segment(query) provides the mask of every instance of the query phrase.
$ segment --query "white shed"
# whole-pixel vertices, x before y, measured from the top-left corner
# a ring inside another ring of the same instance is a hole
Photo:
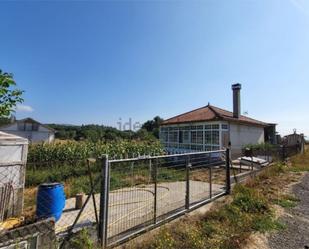
[[[17,217],[21,215],[23,210],[23,203],[24,199],[23,196],[25,181],[26,166],[28,149],[28,140],[24,138],[14,135],[2,132],[0,132],[0,222],[10,217]]]

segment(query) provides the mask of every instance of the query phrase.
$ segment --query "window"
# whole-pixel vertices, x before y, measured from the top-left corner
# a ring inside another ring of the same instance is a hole
[[[39,127],[39,124],[38,123],[26,122],[18,122],[17,127],[18,125],[18,130],[21,131],[38,131]]]
[[[38,131],[39,127],[39,124],[37,123],[32,123],[32,130],[34,131]]]
[[[196,143],[199,144],[203,144],[203,131],[199,131],[195,132],[197,133]]]
[[[19,122],[18,123],[18,130],[20,131],[24,131],[25,129],[25,123]]]
[[[206,151],[217,150],[220,146],[220,129],[219,131],[220,125],[218,124],[208,124],[210,125],[205,125],[205,135],[204,133],[205,141],[205,149]]]
[[[197,142],[197,132],[195,131],[191,131],[191,143],[194,144]]]
[[[222,130],[228,130],[228,125],[226,124],[222,124],[221,126]]]
[[[174,143],[178,142],[178,132],[172,131],[174,132],[170,132],[169,135],[169,142]]]
[[[160,134],[160,140],[163,142],[168,142],[168,132],[164,131],[161,131]]]
[[[189,135],[189,131],[188,130],[184,130],[186,131],[183,131],[183,142],[186,143],[190,143]]]

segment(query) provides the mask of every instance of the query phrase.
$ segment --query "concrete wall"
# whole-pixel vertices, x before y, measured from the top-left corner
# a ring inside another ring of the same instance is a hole
[[[239,124],[235,124],[231,123],[230,126],[230,131],[231,151],[233,157],[237,156],[241,154],[241,151],[244,146],[248,144],[253,144],[264,143],[264,128],[262,127],[254,126],[250,126]]]

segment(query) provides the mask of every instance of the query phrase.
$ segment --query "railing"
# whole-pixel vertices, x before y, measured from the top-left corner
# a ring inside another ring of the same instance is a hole
[[[102,175],[100,206],[99,225],[99,237],[103,247],[119,244],[140,233],[160,225],[189,211],[230,192],[229,150],[218,150],[218,151],[190,153],[118,160],[109,160],[106,155],[102,160]]]
[[[287,158],[297,154],[301,152],[302,150],[302,145],[298,144],[294,144],[296,145],[274,145],[257,148],[252,148],[252,156],[259,157],[264,159],[268,161],[274,161],[279,160],[283,161]],[[246,148],[244,148],[242,154],[245,155],[245,152]]]

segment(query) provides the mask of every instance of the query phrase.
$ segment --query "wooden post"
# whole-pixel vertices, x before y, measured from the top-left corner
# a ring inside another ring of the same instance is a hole
[[[79,210],[80,209],[82,208],[84,201],[84,195],[85,197],[84,193],[78,193],[77,195],[76,193],[75,200],[75,209]]]

